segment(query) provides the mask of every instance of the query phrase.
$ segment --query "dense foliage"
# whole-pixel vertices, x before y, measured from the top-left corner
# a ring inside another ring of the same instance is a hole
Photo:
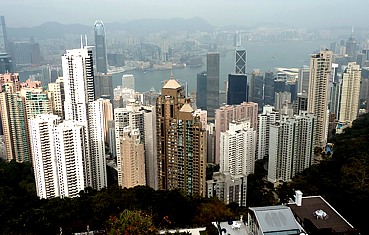
[[[88,189],[80,193],[80,197],[74,198],[67,198],[39,199],[36,195],[33,175],[31,165],[27,163],[21,163],[0,161],[0,234],[59,234],[61,227],[63,234],[71,234],[75,232],[86,232],[88,226],[90,231],[95,230],[104,230],[111,234],[125,234],[116,232],[120,220],[127,217],[135,219],[130,222],[134,224],[136,219],[142,221],[151,229],[173,229],[197,226],[208,226],[210,231],[214,229],[210,222],[216,220],[227,220],[233,218],[234,213],[219,200],[184,196],[179,190],[167,191],[156,191],[149,187],[141,186],[129,189],[122,189],[114,185],[100,191]],[[138,215],[145,215],[141,219]]]

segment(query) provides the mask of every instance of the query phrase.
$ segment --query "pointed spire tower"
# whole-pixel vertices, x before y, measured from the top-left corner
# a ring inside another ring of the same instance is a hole
[[[156,126],[157,138],[158,190],[168,190],[179,189],[184,191],[189,195],[198,195],[205,196],[206,174],[206,149],[200,146],[206,146],[206,128],[202,128],[202,124],[199,115],[195,114],[189,99],[185,99],[183,87],[174,79],[172,71],[170,78],[165,84],[162,89],[161,95],[157,98],[156,105]]]
[[[242,47],[242,36],[240,32],[239,34],[239,38],[238,42],[236,46],[235,55],[236,59],[235,68],[235,73],[237,74],[241,74],[245,75],[247,71],[247,53],[246,49]]]

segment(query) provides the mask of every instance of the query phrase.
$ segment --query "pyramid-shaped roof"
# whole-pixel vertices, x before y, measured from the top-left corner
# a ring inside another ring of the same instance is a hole
[[[181,107],[180,112],[188,112],[192,113],[194,110],[189,103],[186,103]]]
[[[176,89],[181,87],[181,86],[176,80],[171,77],[171,80],[170,78],[166,84],[165,84],[163,88],[172,89]]]

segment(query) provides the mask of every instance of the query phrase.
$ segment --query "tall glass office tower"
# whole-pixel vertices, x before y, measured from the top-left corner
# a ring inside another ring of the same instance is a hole
[[[0,16],[0,53],[9,53],[7,49],[7,34],[6,29],[5,18],[4,16]]]
[[[94,30],[95,46],[95,54],[96,72],[99,73],[107,73],[107,58],[106,49],[105,30],[104,25],[102,21],[99,20],[95,22]]]

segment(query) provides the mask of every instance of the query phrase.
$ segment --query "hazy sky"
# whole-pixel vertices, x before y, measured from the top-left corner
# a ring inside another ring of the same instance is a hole
[[[7,27],[36,26],[48,21],[55,21],[66,24],[73,23],[79,23],[93,26],[95,20],[100,19],[104,22],[108,22],[147,18],[167,18],[180,17],[187,18],[197,16],[202,17],[215,26],[222,26],[232,24],[251,26],[258,23],[268,23],[277,22],[299,27],[314,27],[324,23],[325,27],[342,26],[369,27],[369,0],[98,0],[0,0],[0,15],[5,15]]]

